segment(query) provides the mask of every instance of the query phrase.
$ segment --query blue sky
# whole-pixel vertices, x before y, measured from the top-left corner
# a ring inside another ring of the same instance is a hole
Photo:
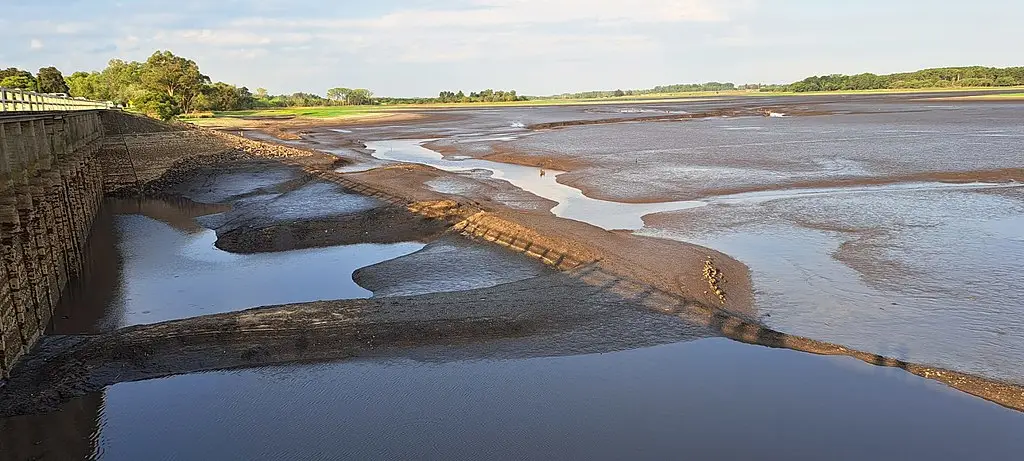
[[[512,89],[536,95],[596,89],[635,88],[715,80],[739,83],[788,82],[813,74],[904,71],[927,67],[961,65],[1024,66],[1018,46],[1024,42],[1024,3],[1017,0],[932,1],[906,0],[815,1],[797,0],[375,0],[371,1],[259,0],[119,0],[0,0],[0,66],[32,69],[53,64],[65,72],[102,69],[109,59],[143,60],[156,49],[167,49],[195,60],[210,78],[278,93],[305,91],[320,93],[333,86],[367,87],[379,95],[404,96],[435,95],[442,90]]]

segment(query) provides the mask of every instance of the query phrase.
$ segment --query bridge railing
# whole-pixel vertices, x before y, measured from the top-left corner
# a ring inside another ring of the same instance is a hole
[[[96,101],[57,94],[50,94],[40,93],[18,89],[0,88],[0,112],[28,112],[51,111],[63,111],[109,109],[117,107],[114,103],[107,101]]]

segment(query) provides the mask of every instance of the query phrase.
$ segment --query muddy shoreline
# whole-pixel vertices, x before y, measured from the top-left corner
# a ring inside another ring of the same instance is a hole
[[[498,245],[561,270],[554,274],[479,290],[366,300],[290,304],[123,329],[100,336],[52,336],[16,370],[15,377],[0,390],[0,408],[6,416],[55,408],[60,402],[114,383],[193,372],[294,362],[339,360],[351,357],[397,354],[410,347],[512,341],[538,342],[525,349],[544,356],[578,352],[561,350],[555,338],[569,333],[583,335],[591,353],[719,334],[746,343],[826,355],[846,355],[874,365],[900,368],[1010,408],[1024,411],[1024,389],[962,373],[924,366],[772,330],[758,322],[748,268],[728,255],[696,245],[605,230],[580,222],[556,218],[544,210],[515,210],[483,194],[451,197],[425,187],[426,182],[452,177],[451,173],[420,166],[397,166],[344,175],[332,170],[348,162],[312,149],[278,150],[282,147],[220,133],[210,134],[235,145],[236,150],[181,162],[143,189],[151,196],[182,197],[201,203],[232,203],[266,196],[283,197],[310,184],[334,185],[339,193],[370,197],[381,202],[373,209],[284,223],[263,221],[261,213],[241,214],[218,238],[218,246],[240,252],[262,252],[451,233]],[[725,302],[710,294],[704,272],[707,263],[726,276],[721,284]],[[280,173],[269,184],[252,186],[248,181],[254,171]],[[246,187],[231,188],[233,177],[245,179]]]

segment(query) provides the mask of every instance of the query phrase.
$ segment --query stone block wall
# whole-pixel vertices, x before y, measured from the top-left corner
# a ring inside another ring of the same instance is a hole
[[[107,194],[129,195],[138,193],[143,185],[160,177],[176,162],[184,158],[213,154],[230,149],[230,145],[205,130],[182,124],[163,123],[140,115],[106,110],[101,116],[106,134],[98,155],[105,176],[104,189]]]
[[[0,377],[7,377],[14,364],[35,342],[46,328],[63,289],[81,271],[82,253],[103,194],[103,172],[95,156],[102,142],[103,130],[98,110],[60,113],[26,114],[6,114],[0,117]]]

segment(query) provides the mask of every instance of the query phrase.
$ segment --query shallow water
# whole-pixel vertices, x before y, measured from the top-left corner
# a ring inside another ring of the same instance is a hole
[[[609,230],[626,229],[640,229],[643,225],[642,217],[647,214],[703,206],[703,202],[683,201],[643,204],[611,202],[587,197],[578,189],[559,183],[555,178],[563,172],[532,167],[474,159],[450,159],[421,145],[429,140],[389,140],[366,142],[367,148],[374,150],[373,156],[381,159],[422,164],[448,171],[461,172],[476,170],[490,170],[493,179],[506,181],[530,193],[557,203],[551,212],[557,216],[584,222]]]
[[[236,222],[243,222],[247,225],[258,227],[276,224],[315,220],[366,211],[386,204],[372,197],[345,192],[336,184],[324,182],[311,182],[301,187],[284,193],[264,194],[241,199],[233,203],[231,211],[199,217],[197,221],[208,228],[219,229],[223,232],[222,226],[234,227]]]
[[[353,277],[362,286],[372,290],[375,296],[412,296],[422,294],[461,291],[492,287],[497,285],[519,281],[551,273],[552,269],[537,260],[520,255],[498,246],[474,242],[460,236],[447,236],[430,243],[420,251],[357,270]]]
[[[1024,135],[1024,105],[967,104],[955,106],[953,110],[928,109],[922,105],[881,103],[862,107],[852,104],[837,104],[832,108],[880,112],[843,115],[774,118],[764,117],[715,118],[673,122],[577,126],[541,132],[503,144],[503,150],[563,158],[584,166],[567,174],[561,180],[608,200],[666,200],[713,195],[729,190],[785,185],[800,181],[822,181],[922,173],[1017,168],[1021,167],[1020,137]]]
[[[839,343],[859,349],[1024,384],[1024,324],[1024,278],[1024,216],[1021,184],[908,182],[876,186],[785,188],[789,183],[829,181],[845,182],[900,175],[1021,168],[1019,139],[1024,136],[1024,105],[894,103],[892,97],[837,98],[821,107],[839,115],[819,116],[710,118],[679,122],[585,125],[542,131],[501,144],[501,150],[563,158],[585,166],[558,176],[558,181],[584,187],[588,194],[610,200],[662,200],[695,196],[711,205],[645,216],[648,228],[638,227],[635,213],[626,229],[710,246],[743,260],[753,270],[756,306],[767,324],[786,332]],[[450,158],[410,148],[411,155],[459,171],[455,155],[483,152],[482,146],[455,150]],[[648,108],[697,112],[732,102],[660,104]],[[430,186],[443,191],[471,190],[467,184],[435,182]],[[547,115],[579,120],[585,117],[560,107]],[[617,205],[602,209],[601,215],[616,215]],[[738,188],[755,190],[750,193],[722,195]],[[772,98],[762,101],[767,105],[793,99]],[[491,171],[510,167],[487,164]],[[491,113],[481,118],[489,121],[500,114]],[[587,222],[590,215],[573,218]],[[520,116],[511,110],[504,117]]]
[[[523,359],[425,362],[380,359],[189,375],[117,385],[65,405],[64,411],[0,421],[0,438],[9,454],[61,453],[60,459],[268,459],[777,459],[798,460],[843,459],[1015,459],[1024,447],[1024,416],[895,369],[881,369],[847,358],[823,357],[741,344],[721,339],[711,339],[605,354]]]
[[[177,229],[161,221],[138,214],[113,216],[114,253],[94,256],[116,260],[114,274],[103,281],[110,287],[93,286],[65,312],[68,317],[93,313],[97,318],[76,324],[73,319],[61,319],[61,323],[75,326],[68,331],[57,328],[59,333],[106,331],[130,325],[145,324],[269,305],[335,299],[368,298],[373,293],[357,285],[350,277],[356,269],[412,253],[423,248],[424,243],[363,244],[259,254],[234,254],[215,248],[216,235],[214,231],[197,226],[186,230]],[[83,301],[96,305],[83,306]]]
[[[914,187],[890,188],[871,187],[839,194],[741,194],[730,200],[711,204],[697,215],[682,213],[660,216],[641,234],[699,243],[727,253],[751,266],[758,311],[766,316],[761,320],[776,329],[902,359],[1024,384],[1024,320],[1024,189],[1007,187],[982,189],[965,186],[936,188]]]

